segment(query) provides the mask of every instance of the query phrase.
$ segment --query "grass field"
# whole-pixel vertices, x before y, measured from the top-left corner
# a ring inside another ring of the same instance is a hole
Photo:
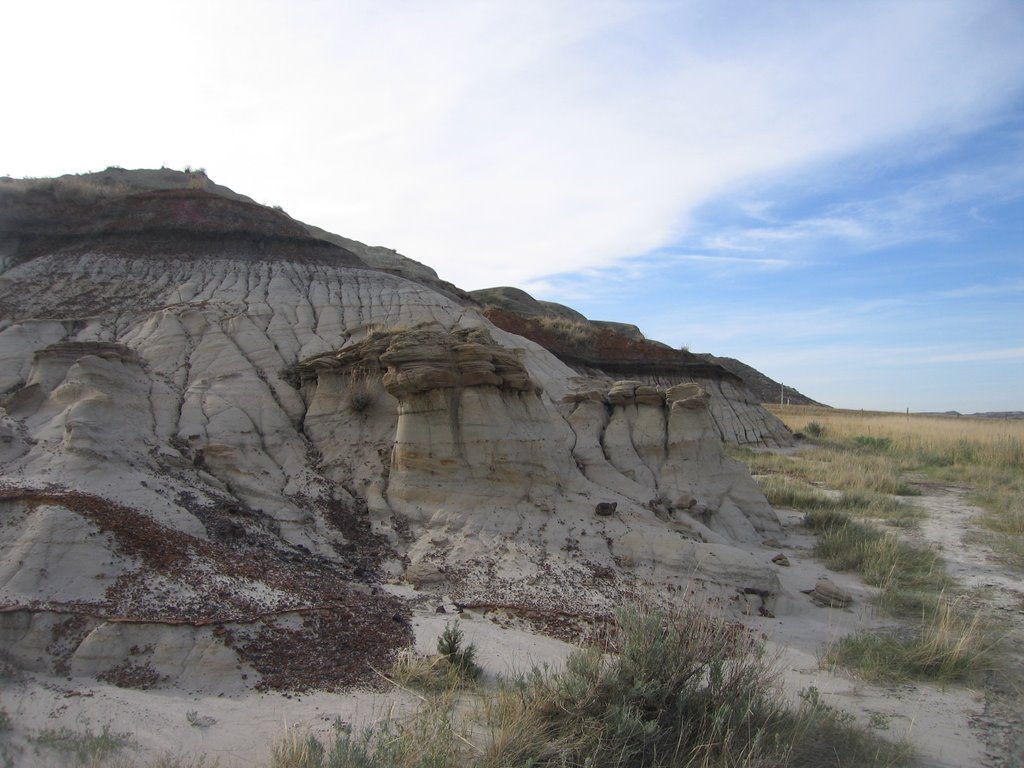
[[[970,487],[971,500],[986,511],[977,520],[977,525],[990,532],[989,540],[1011,567],[1024,568],[1024,421],[853,411],[806,406],[768,406],[792,431],[817,436],[812,439],[823,449],[805,458],[813,479],[831,488],[876,490],[888,493],[900,493],[900,487],[907,475]]]
[[[908,621],[907,631],[883,635],[862,633],[843,639],[827,652],[824,662],[851,667],[864,676],[874,680],[931,679],[944,683],[970,679],[991,664],[996,644],[994,634],[981,613],[965,608],[937,550],[907,543],[898,529],[915,526],[925,513],[913,500],[922,481],[968,487],[971,500],[985,511],[974,520],[979,532],[1011,568],[1024,567],[1024,422],[853,411],[804,406],[770,407],[792,430],[803,434],[812,446],[789,456],[732,448],[731,453],[748,464],[772,505],[805,511],[805,523],[819,535],[815,553],[833,570],[857,572],[868,584],[881,588],[876,607]]]
[[[998,468],[1021,468],[1024,464],[1024,420],[1008,420],[847,410],[810,406],[789,406],[765,405],[767,409],[781,418],[791,430],[811,435],[816,429],[807,427],[814,422],[824,429],[825,441],[833,440],[858,442],[869,447],[873,444],[905,460],[927,466],[949,466],[980,465]]]

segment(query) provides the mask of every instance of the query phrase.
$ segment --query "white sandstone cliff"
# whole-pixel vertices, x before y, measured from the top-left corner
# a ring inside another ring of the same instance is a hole
[[[253,241],[216,231],[216,238],[176,240],[161,230],[157,248],[134,208],[130,236],[91,233],[85,240],[35,241],[27,226],[3,240],[7,258],[0,282],[0,638],[6,660],[35,669],[70,669],[115,680],[187,685],[186,659],[196,658],[236,685],[284,685],[272,660],[284,652],[318,659],[298,685],[338,686],[361,679],[357,660],[386,654],[409,640],[400,600],[381,589],[382,582],[406,580],[462,602],[598,616],[636,590],[650,589],[664,598],[699,587],[728,594],[746,588],[768,595],[779,589],[770,565],[743,549],[777,533],[778,521],[743,466],[725,456],[701,388],[583,379],[542,347],[494,327],[480,313],[431,287],[364,264],[350,252],[307,243],[274,219]],[[232,200],[229,220],[262,215],[258,206]],[[200,214],[224,200],[177,194]],[[167,204],[153,192],[139,206]],[[597,515],[596,506],[613,502],[614,513]]]

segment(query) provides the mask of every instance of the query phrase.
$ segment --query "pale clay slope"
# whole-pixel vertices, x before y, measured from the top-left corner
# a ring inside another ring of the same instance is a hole
[[[550,354],[415,283],[379,272],[263,262],[78,258],[54,263],[32,262],[0,278],[22,286],[0,331],[0,392],[7,392],[0,428],[0,458],[5,486],[43,488],[49,483],[107,498],[202,540],[210,536],[205,524],[177,500],[182,490],[213,503],[233,498],[265,513],[283,540],[330,558],[341,534],[322,519],[305,497],[365,496],[374,523],[410,561],[390,560],[391,592],[413,602],[418,649],[428,652],[447,619],[432,607],[450,600],[536,605],[568,611],[605,610],[634,589],[669,602],[703,585],[702,595],[736,596],[724,609],[757,612],[760,597],[734,595],[739,586],[772,591],[767,604],[778,618],[753,619],[754,626],[793,644],[782,660],[795,689],[812,684],[867,713],[876,709],[894,718],[894,736],[908,731],[933,765],[972,765],[983,750],[963,719],[979,707],[966,695],[876,690],[817,671],[815,652],[844,631],[878,622],[863,609],[869,590],[832,575],[857,598],[851,612],[813,607],[800,593],[824,571],[805,555],[810,542],[789,538],[743,469],[723,455],[703,394],[695,389],[580,380]],[[37,605],[36,612],[0,612],[0,648],[28,677],[7,687],[0,700],[18,728],[102,726],[132,733],[149,759],[167,750],[220,757],[225,767],[264,761],[270,740],[288,724],[307,723],[325,733],[336,716],[360,725],[400,712],[415,701],[370,693],[304,694],[298,698],[250,691],[259,674],[219,640],[212,625],[93,621],[79,644],[60,630],[72,610],[91,610],[119,578],[145,569],[136,557],[120,551],[111,534],[59,503],[1,503],[0,599],[7,605]],[[475,611],[464,625],[490,676],[561,661],[570,647],[553,640],[496,626]],[[137,649],[165,680],[154,690],[136,691],[96,681]],[[233,578],[232,587],[271,609],[292,604],[267,584]],[[786,540],[790,569],[771,567],[764,537]],[[188,584],[152,578],[150,587],[187,602]],[[617,502],[613,516],[594,516],[597,502]],[[36,764],[30,745],[21,740],[20,765]],[[56,661],[66,649],[67,667],[54,677]],[[189,712],[216,722],[190,726]],[[353,392],[365,393],[366,406],[352,407]],[[458,387],[431,386],[455,378]]]
[[[543,348],[492,327],[484,318],[423,286],[379,271],[271,261],[187,258],[179,260],[86,255],[37,258],[0,276],[7,316],[0,327],[0,392],[7,392],[0,431],[3,482],[7,487],[62,488],[116,502],[199,540],[209,531],[180,498],[184,491],[197,503],[219,504],[234,498],[263,517],[263,526],[289,545],[329,559],[345,536],[327,524],[310,500],[366,498],[372,521],[407,559],[388,562],[390,576],[448,592],[464,601],[551,606],[570,612],[606,612],[632,585],[649,583],[666,598],[694,583],[729,594],[740,587],[776,593],[779,582],[767,559],[742,549],[778,532],[778,520],[742,466],[725,456],[699,390],[669,396],[653,387],[583,382]],[[44,643],[54,621],[45,611],[100,604],[104,586],[145,568],[138,560],[118,554],[110,536],[68,512],[59,505],[1,502],[7,507],[0,571],[0,598],[6,606],[36,605],[33,612],[0,613],[7,654],[40,671],[54,662]],[[505,376],[411,389],[386,385],[389,363],[358,381],[345,369],[329,366],[297,381],[295,364],[356,346],[371,333],[399,331],[395,343],[417,328],[431,336],[443,359],[468,331],[505,366]],[[100,619],[69,660],[76,674],[99,674],[121,660],[120,647],[154,647],[144,661],[170,680],[180,679],[183,657],[219,658],[218,646],[203,626],[157,631],[126,618],[115,625]],[[234,579],[232,587],[268,610],[284,611],[295,605],[258,582]],[[370,403],[359,411],[349,404],[354,387],[365,389]],[[159,585],[149,573],[147,590],[189,590],[186,584]],[[615,515],[595,517],[597,502],[616,502]],[[96,655],[93,633],[111,653]]]

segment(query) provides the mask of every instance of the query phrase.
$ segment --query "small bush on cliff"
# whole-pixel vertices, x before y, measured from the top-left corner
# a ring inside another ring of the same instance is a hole
[[[373,393],[365,376],[361,375],[351,375],[348,390],[348,407],[354,413],[361,414],[368,410],[374,401]]]

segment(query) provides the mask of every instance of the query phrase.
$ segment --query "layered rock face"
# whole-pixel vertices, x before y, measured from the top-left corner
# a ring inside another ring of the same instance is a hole
[[[755,543],[778,530],[777,517],[743,466],[726,455],[718,442],[707,438],[715,433],[709,410],[710,394],[695,383],[676,385],[666,390],[637,381],[620,381],[606,389],[570,394],[562,400],[572,408],[567,417],[578,437],[574,452],[589,478],[638,493],[635,484],[657,494],[655,502],[666,515],[686,520],[703,540]]]
[[[706,355],[697,355],[646,339],[635,326],[589,320],[567,308],[535,300],[523,291],[505,288],[474,291],[471,296],[484,304],[484,315],[500,327],[535,341],[584,376],[608,379],[628,379],[666,388],[679,384],[697,383],[710,395],[708,412],[713,426],[722,440],[742,445],[781,447],[793,445],[793,436],[780,420],[764,408],[739,375],[718,364],[717,359]]]
[[[360,681],[409,638],[403,603],[384,586],[404,581],[464,602],[597,615],[645,588],[664,601],[687,589],[775,591],[779,585],[769,565],[743,548],[777,532],[778,522],[742,466],[725,457],[702,388],[585,380],[541,346],[497,328],[450,290],[443,293],[292,227],[276,212],[207,191],[174,193],[91,199],[88,210],[70,201],[48,209],[45,195],[10,206],[1,239],[6,261],[0,277],[0,646],[9,662],[54,672],[69,669],[131,684],[188,686],[185,658],[198,658],[235,686],[334,687]]]
[[[663,390],[630,382],[572,391],[555,401],[539,383],[549,373],[531,368],[530,361],[546,359],[524,348],[510,350],[496,343],[497,328],[419,328],[377,332],[358,344],[302,361],[296,368],[311,404],[306,430],[338,476],[360,476],[360,490],[376,520],[410,545],[406,553],[418,573],[428,572],[469,601],[493,600],[493,594],[539,606],[556,591],[562,604],[595,606],[604,596],[600,589],[564,591],[564,583],[593,582],[592,570],[639,575],[678,588],[691,579],[773,581],[775,576],[732,546],[757,543],[779,531],[777,519],[743,466],[727,457],[710,421],[707,393],[695,384]],[[353,433],[353,422],[366,422],[352,410],[393,413],[393,442],[383,435],[372,445]],[[344,445],[357,438],[367,447],[354,466],[345,465],[343,453],[330,447],[340,439]],[[615,503],[615,515],[598,517],[594,510],[601,503]],[[537,576],[562,571],[561,581]],[[484,564],[485,579],[469,565]]]

